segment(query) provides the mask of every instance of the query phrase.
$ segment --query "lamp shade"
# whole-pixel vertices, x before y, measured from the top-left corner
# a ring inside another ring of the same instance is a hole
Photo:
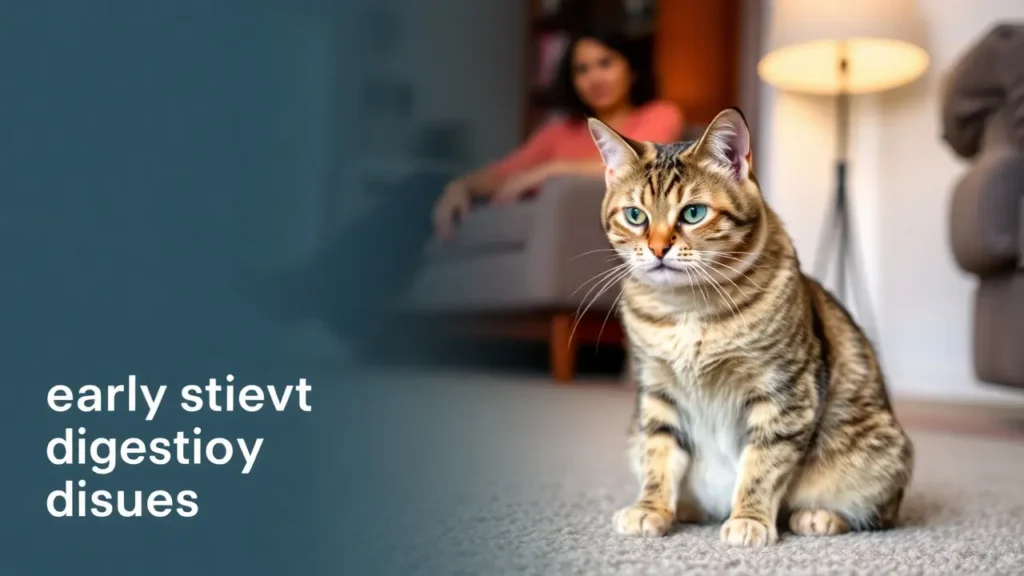
[[[768,33],[766,53],[758,64],[758,74],[768,83],[781,89],[814,94],[836,94],[842,91],[853,94],[883,91],[911,82],[925,72],[930,58],[923,47],[921,28],[917,19],[914,0],[774,0]],[[845,57],[847,64],[845,79],[841,73],[839,63]]]

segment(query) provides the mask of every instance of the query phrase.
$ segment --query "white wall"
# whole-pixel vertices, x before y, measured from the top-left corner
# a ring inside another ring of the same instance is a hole
[[[448,170],[468,170],[511,151],[519,142],[523,104],[527,5],[520,1],[442,0],[349,0],[335,4],[344,14],[330,22],[341,31],[332,37],[334,61],[329,69],[333,84],[328,100],[332,105],[332,124],[337,140],[324,162],[331,170],[330,185],[318,207],[323,222],[319,240],[328,239],[375,205],[381,196],[364,185],[369,180],[400,184],[411,171],[437,167],[409,152],[411,144],[423,128],[434,123],[459,125],[466,129],[469,149],[465,165],[441,166]],[[412,106],[408,117],[402,112],[368,110],[361,93],[367,78],[383,79],[412,89]],[[377,18],[388,25],[373,25]],[[351,154],[352,147],[358,149],[358,155]]]
[[[865,267],[883,363],[894,395],[977,400],[1011,399],[1024,402],[1024,396],[975,381],[971,363],[971,329],[974,280],[957,269],[948,242],[948,209],[951,190],[966,164],[950,152],[941,139],[939,105],[941,76],[970,45],[998,21],[1024,19],[1024,3],[1020,0],[918,0],[918,8],[928,32],[927,48],[933,60],[927,75],[913,84],[884,94],[857,98],[853,104],[850,195],[854,208],[861,259]],[[765,87],[761,128],[766,148],[755,159],[767,197],[786,222],[806,270],[811,270],[823,219],[834,187],[833,167],[835,134],[834,103],[829,99],[782,93]]]
[[[404,29],[407,34],[403,55],[417,90],[416,114],[419,120],[463,120],[472,123],[473,162],[482,163],[506,154],[519,143],[523,105],[522,100],[527,24],[527,4],[519,1],[473,0],[445,0],[439,3],[414,0],[405,0],[408,5]]]

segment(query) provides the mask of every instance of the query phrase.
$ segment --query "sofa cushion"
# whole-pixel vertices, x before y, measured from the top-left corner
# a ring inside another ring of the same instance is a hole
[[[949,216],[952,247],[956,260],[963,269],[983,277],[1008,272],[1018,266],[1021,256],[1021,207],[1024,197],[1024,153],[1006,151],[982,154],[960,181],[953,194]]]
[[[431,240],[426,249],[426,260],[430,262],[480,256],[482,254],[506,253],[524,250],[530,233],[531,223],[531,212],[536,201],[527,200],[509,205],[485,205],[473,208],[465,220],[458,225],[452,237],[445,241]]]
[[[415,310],[438,312],[575,309],[584,301],[596,300],[590,310],[606,312],[619,293],[613,286],[599,296],[601,275],[615,265],[609,257],[609,245],[600,221],[600,208],[604,190],[603,178],[562,177],[547,181],[536,196],[508,206],[485,205],[475,208],[447,242],[432,241],[426,249],[425,259],[410,289],[410,307]]]
[[[976,294],[974,328],[973,356],[976,374],[981,380],[992,383],[1024,387],[1024,354],[1020,353],[1024,345],[1024,273],[1016,273],[983,280]]]
[[[431,313],[520,311],[540,305],[543,301],[542,295],[536,294],[527,283],[528,262],[525,251],[472,256],[454,257],[436,260],[419,273],[410,288],[405,307],[410,311]]]
[[[1007,137],[1016,149],[1024,148],[1024,61],[1020,56],[1024,49],[1024,24],[1003,24],[990,28],[944,77],[941,107],[942,137],[958,155],[971,159],[988,145],[983,141],[989,117],[1002,107],[1007,113]]]

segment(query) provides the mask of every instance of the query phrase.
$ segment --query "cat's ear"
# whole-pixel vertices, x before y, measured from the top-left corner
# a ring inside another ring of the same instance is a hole
[[[736,182],[746,181],[750,177],[752,162],[749,128],[744,116],[738,108],[729,108],[719,113],[711,123],[694,149],[694,154],[699,158],[709,160],[716,165],[727,170]]]
[[[590,133],[601,155],[603,162],[610,176],[622,172],[627,168],[638,164],[643,153],[643,145],[620,134],[596,118],[588,118],[588,125]]]

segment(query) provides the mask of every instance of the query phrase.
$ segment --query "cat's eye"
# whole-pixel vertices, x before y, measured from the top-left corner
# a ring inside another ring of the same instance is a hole
[[[708,210],[708,206],[701,204],[692,204],[684,207],[681,214],[682,220],[687,224],[696,224],[702,221],[707,216]]]
[[[646,224],[647,220],[647,214],[639,208],[635,207],[628,207],[624,209],[624,215],[627,222],[632,225],[637,226],[642,226]]]

